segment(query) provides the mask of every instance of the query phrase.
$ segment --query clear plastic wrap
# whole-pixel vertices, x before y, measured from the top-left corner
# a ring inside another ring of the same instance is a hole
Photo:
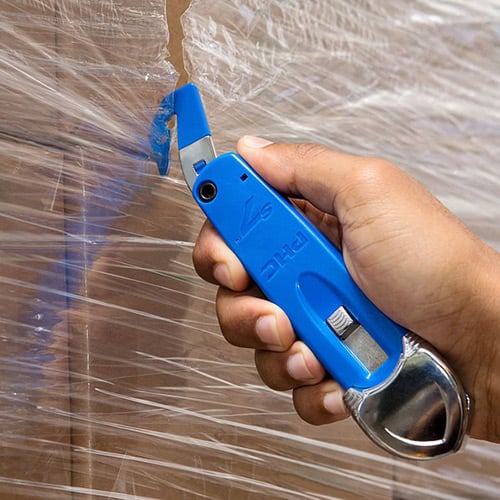
[[[499,186],[496,161],[499,151],[499,110],[492,104],[499,101],[499,38],[500,6],[498,0],[471,2],[464,0],[379,1],[357,0],[313,1],[301,0],[195,1],[185,20],[185,46],[193,79],[200,86],[208,105],[219,149],[230,149],[239,136],[252,131],[276,140],[319,142],[348,152],[385,157],[406,169],[427,186],[477,233],[499,249],[500,243],[498,221],[500,206],[497,201]]]
[[[378,451],[350,421],[319,429],[303,424],[293,412],[289,394],[273,392],[262,385],[255,372],[252,353],[233,348],[221,338],[214,313],[214,289],[193,273],[190,253],[202,218],[175,166],[171,178],[159,179],[147,147],[148,126],[162,96],[173,89],[178,77],[166,49],[168,36],[164,0],[0,0],[0,277],[2,297],[0,308],[0,497],[5,498],[349,498],[498,497],[499,447],[470,440],[465,453],[431,464],[417,465],[393,459]],[[500,249],[495,161],[499,153],[498,69],[500,12],[497,1],[402,2],[273,0],[197,0],[184,15],[185,52],[191,77],[202,90],[217,149],[233,149],[236,138],[248,132],[283,140],[313,140],[357,153],[382,155],[398,163],[423,182],[481,236]]]
[[[497,159],[500,152],[500,112],[494,104],[499,101],[500,7],[499,1],[467,2],[461,0],[404,2],[391,0],[381,2],[341,0],[312,2],[304,0],[216,0],[210,3],[194,0],[184,22],[186,62],[193,81],[201,87],[218,152],[233,149],[237,138],[245,134],[259,135],[273,140],[318,142],[352,153],[385,157],[404,168],[432,191],[477,234],[500,250],[500,246]],[[266,426],[280,431],[279,423],[287,422],[289,436],[277,435],[273,446],[282,459],[299,456],[308,457],[283,472],[284,464],[276,455],[270,463],[275,475],[272,484],[284,487],[293,484],[298,495],[320,495],[413,498],[462,496],[483,497],[499,495],[500,448],[471,440],[463,454],[434,463],[417,465],[388,460],[371,447],[352,422],[314,430],[290,417]],[[314,440],[300,443],[293,452],[286,450],[299,437]],[[269,413],[275,403],[262,399],[260,405]],[[312,465],[324,467],[323,472],[310,473]]]

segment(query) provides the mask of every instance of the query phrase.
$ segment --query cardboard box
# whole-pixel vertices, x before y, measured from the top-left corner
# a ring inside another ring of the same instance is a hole
[[[473,442],[467,453],[430,465],[416,466],[389,458],[377,449],[350,420],[321,429],[306,425],[294,414],[290,394],[275,393],[262,385],[253,366],[253,353],[228,346],[220,333],[214,310],[215,288],[202,282],[192,268],[191,251],[203,218],[182,180],[174,149],[170,179],[160,179],[147,154],[147,130],[160,97],[190,78],[184,64],[181,15],[190,2],[153,0],[19,2],[0,0],[1,43],[8,56],[27,72],[23,77],[10,68],[10,87],[0,89],[0,119],[9,125],[0,152],[0,278],[3,284],[0,317],[2,321],[0,498],[237,498],[420,498],[431,494],[484,495],[494,490],[498,455],[496,449]],[[254,9],[229,1],[220,8],[197,1],[188,26],[207,28],[205,45],[192,36],[187,43],[195,57],[188,66],[203,83],[215,137],[221,147],[232,147],[237,134],[255,131],[239,129],[260,112],[282,113],[290,91],[287,81],[276,82],[276,90],[236,99],[230,88],[240,69],[224,51],[230,46],[235,54],[248,50],[253,58],[243,69],[257,82],[261,71],[268,85],[276,76],[272,65],[260,60],[259,48],[275,56],[265,37],[278,25],[272,15],[290,6],[280,3],[267,13],[265,1]],[[313,129],[319,117],[305,111],[317,95],[306,90],[318,85],[317,79],[302,79],[294,90],[300,93],[287,116],[271,129],[290,140],[290,117],[299,109],[303,127]],[[217,60],[209,57],[211,50],[220,52],[228,70],[217,79]],[[265,134],[269,122],[251,122]],[[301,25],[282,23],[292,34]],[[165,11],[170,35],[166,53]],[[226,94],[209,93],[211,83]],[[357,73],[349,61],[347,75]],[[346,117],[349,127],[359,123]]]

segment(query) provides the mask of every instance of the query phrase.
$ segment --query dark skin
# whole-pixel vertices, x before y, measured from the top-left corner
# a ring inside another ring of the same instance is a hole
[[[352,156],[309,144],[273,144],[259,138],[245,137],[238,142],[237,150],[264,179],[282,193],[296,200],[296,204],[317,227],[341,249],[350,274],[367,296],[390,318],[433,344],[458,374],[473,400],[470,436],[500,443],[500,341],[497,333],[500,329],[500,255],[474,235],[420,184],[391,163],[378,159]],[[275,390],[292,390],[296,411],[307,422],[318,425],[335,422],[348,416],[338,384],[326,376],[324,369],[309,349],[298,340],[288,318],[280,308],[265,299],[253,283],[237,258],[225,244],[210,223],[206,222],[201,231],[193,255],[195,267],[202,278],[219,285],[216,304],[218,318],[225,338],[236,346],[255,349],[255,363],[263,382]]]

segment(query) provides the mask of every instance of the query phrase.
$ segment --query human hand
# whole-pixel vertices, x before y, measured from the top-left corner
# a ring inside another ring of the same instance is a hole
[[[500,256],[475,236],[436,199],[418,183],[395,166],[383,160],[350,156],[316,145],[271,144],[261,139],[246,137],[238,142],[237,151],[265,180],[283,194],[290,197],[312,222],[341,249],[349,272],[360,288],[387,316],[432,344],[456,371],[473,400],[470,434],[474,437],[500,442],[500,343],[496,334],[500,311]],[[202,278],[220,285],[216,302],[217,313],[224,337],[233,345],[255,349],[256,367],[263,381],[273,389],[292,390],[296,410],[303,419],[312,424],[326,424],[348,416],[338,384],[326,375],[324,369],[307,346],[298,340],[285,313],[263,297],[238,260],[208,221],[200,233],[193,255],[194,265]]]

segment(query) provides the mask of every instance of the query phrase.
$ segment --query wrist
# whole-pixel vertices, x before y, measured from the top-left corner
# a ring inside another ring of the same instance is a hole
[[[472,400],[472,411],[470,433],[472,437],[496,442],[500,442],[500,338],[499,334],[500,326],[500,255],[484,243],[481,253],[477,258],[477,264],[474,275],[469,284],[468,303],[464,306],[463,325],[456,330],[460,336],[460,340],[455,337],[456,344],[463,344],[459,350],[463,353],[456,361],[456,368]]]

